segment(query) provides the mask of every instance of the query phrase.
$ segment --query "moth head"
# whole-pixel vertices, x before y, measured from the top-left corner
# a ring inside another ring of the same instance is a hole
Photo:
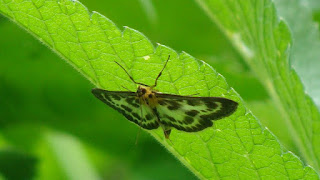
[[[139,97],[143,96],[150,91],[150,87],[146,86],[140,85],[137,90],[137,93]]]

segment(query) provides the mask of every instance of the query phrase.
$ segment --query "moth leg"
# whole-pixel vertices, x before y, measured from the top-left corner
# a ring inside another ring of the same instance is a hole
[[[120,86],[128,91],[131,91],[129,89],[122,85]]]
[[[166,139],[170,139],[169,138],[171,132],[171,128],[161,123],[160,120],[159,114],[156,108],[152,108],[152,110],[154,114],[157,118],[157,121],[158,123],[161,127],[162,128]]]
[[[158,119],[160,125],[163,130],[165,138],[168,139],[169,139],[169,137],[171,133],[171,127],[165,125],[160,122],[160,119]]]
[[[143,119],[139,119],[141,120],[137,123],[139,123],[139,128],[136,138],[135,144],[137,145],[139,136],[141,131],[142,123]],[[143,118],[143,113],[141,103],[141,98],[139,98],[140,110],[140,117]]]
[[[168,139],[169,139],[169,137],[171,133],[171,127],[165,125],[161,123],[160,124],[160,119],[158,119],[159,123],[159,124],[163,130],[165,138]]]
[[[165,127],[167,128],[163,129],[166,140],[167,138],[168,140],[171,133],[171,128],[169,127]]]

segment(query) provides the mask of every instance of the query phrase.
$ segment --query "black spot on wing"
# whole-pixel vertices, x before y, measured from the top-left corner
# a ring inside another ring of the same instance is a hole
[[[211,127],[213,125],[212,121],[200,121],[202,120],[198,121],[198,123],[191,126],[178,126],[179,130],[185,131],[188,132],[197,132],[209,127]]]
[[[151,120],[153,117],[153,115],[149,114],[148,113],[145,117],[146,120]]]
[[[112,101],[112,100],[109,96],[102,94],[101,97],[102,98],[108,101]]]
[[[132,109],[127,106],[123,105],[121,105],[121,109],[122,107],[125,111],[132,112]]]
[[[132,113],[131,112],[132,116],[138,119],[142,119],[141,118],[137,113],[133,112]]]
[[[112,95],[111,95],[113,99],[118,100],[118,101],[121,100],[120,96],[114,94]]]
[[[207,121],[214,120],[219,118],[218,115],[219,115],[218,112],[214,112],[216,113],[212,113],[207,115],[201,115],[200,118],[205,121]]]
[[[131,98],[126,98],[126,102],[131,105],[137,108],[139,108],[140,107],[139,100],[134,97],[129,97]]]
[[[200,129],[202,126],[207,127],[211,127],[213,124],[214,123],[210,120],[205,120],[207,121],[203,120],[198,121],[201,123],[199,123]]]
[[[208,108],[209,109],[216,109],[218,106],[216,102],[209,100],[207,100],[203,102],[205,103],[205,104]]]
[[[178,102],[174,100],[168,100],[165,102],[169,105],[166,107],[170,110],[177,110],[181,108],[181,104]]]
[[[195,121],[194,120],[192,117],[186,116],[185,116],[183,123],[187,124],[191,124]]]
[[[163,106],[167,104],[166,101],[162,100],[158,100],[158,103]]]
[[[168,109],[171,110],[176,110],[180,108],[177,106],[168,106]]]
[[[187,111],[186,114],[189,116],[194,117],[200,112],[196,110],[189,110],[191,111]]]
[[[186,100],[188,105],[192,106],[196,106],[201,105],[201,103],[200,99],[194,98],[192,99],[188,99]]]
[[[152,122],[154,123],[149,123],[145,124],[145,123],[140,126],[142,127],[149,130],[158,128],[159,126],[160,125],[156,122]]]
[[[175,118],[174,118],[170,116],[165,114],[164,117],[165,118],[169,119],[168,120],[172,122],[176,122]]]

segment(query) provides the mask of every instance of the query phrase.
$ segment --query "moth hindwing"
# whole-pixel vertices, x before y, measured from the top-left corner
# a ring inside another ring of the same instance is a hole
[[[136,92],[126,91],[110,91],[96,88],[91,91],[96,97],[109,106],[121,113],[130,121],[145,129],[151,130],[152,129],[156,129],[160,126],[163,130],[166,138],[169,138],[172,127],[178,130],[189,132],[197,132],[213,125],[213,120],[218,120],[231,115],[237,110],[238,103],[229,99],[218,97],[194,97],[160,93],[154,90],[157,84],[157,82],[166,66],[170,58],[170,54],[163,68],[158,75],[153,86],[149,86],[135,81],[129,74],[120,64],[116,62],[127,74],[134,83],[139,85]]]

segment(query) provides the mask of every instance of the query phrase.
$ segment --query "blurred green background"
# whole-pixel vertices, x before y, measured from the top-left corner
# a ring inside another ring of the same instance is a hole
[[[169,153],[145,131],[141,130],[137,146],[135,142],[139,128],[128,121],[118,113],[94,98],[90,91],[94,86],[63,60],[25,31],[0,15],[0,167],[0,176],[10,179],[28,179],[32,177],[39,179],[76,179],[80,178],[99,179],[197,179],[194,175]],[[212,65],[242,97],[253,112],[287,147],[294,150],[291,143],[287,141],[288,134],[285,130],[277,128],[281,122],[275,122],[279,114],[270,114],[270,109],[274,109],[265,90],[250,71],[242,59],[222,33],[193,0],[153,0],[122,0],[114,1],[82,0],[81,2],[91,11],[97,11],[110,19],[121,29],[126,25],[145,34],[154,44],[159,43],[166,45],[180,52],[184,51]]]

